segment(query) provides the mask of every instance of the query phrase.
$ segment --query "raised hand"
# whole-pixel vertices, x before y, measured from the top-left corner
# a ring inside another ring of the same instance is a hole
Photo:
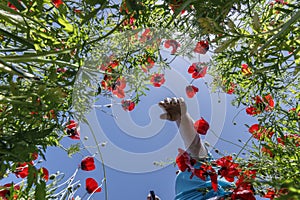
[[[181,118],[181,116],[186,115],[187,112],[187,108],[186,103],[185,103],[183,98],[182,97],[178,98],[176,97],[172,97],[174,98],[165,98],[164,101],[159,102],[159,106],[166,112],[160,115],[161,120],[162,119],[164,119],[172,121],[179,121]]]

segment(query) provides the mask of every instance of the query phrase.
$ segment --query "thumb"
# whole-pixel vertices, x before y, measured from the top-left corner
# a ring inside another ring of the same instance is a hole
[[[160,119],[164,119],[169,120],[170,119],[170,115],[168,113],[164,113],[160,115]]]

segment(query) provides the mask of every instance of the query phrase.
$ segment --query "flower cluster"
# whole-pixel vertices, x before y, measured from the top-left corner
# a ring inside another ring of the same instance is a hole
[[[253,100],[255,101],[254,104],[246,108],[246,113],[252,116],[255,115],[262,113],[264,111],[269,111],[273,109],[275,104],[274,105],[274,101],[271,95],[269,94],[262,98],[259,96],[254,97]]]
[[[181,149],[178,149],[179,152],[176,158],[176,163],[180,171],[183,172],[187,171],[191,173],[190,179],[195,176],[199,178],[204,181],[211,181],[212,190],[217,191],[218,189],[218,175],[221,178],[225,178],[228,182],[233,182],[237,179],[235,183],[235,187],[231,188],[231,199],[244,199],[255,200],[253,189],[252,184],[251,186],[250,180],[255,178],[256,172],[255,170],[247,170],[243,172],[237,163],[234,163],[231,156],[226,156],[219,159],[215,161],[202,163],[198,169],[194,167],[197,161],[195,159],[191,158],[189,154],[185,151]]]

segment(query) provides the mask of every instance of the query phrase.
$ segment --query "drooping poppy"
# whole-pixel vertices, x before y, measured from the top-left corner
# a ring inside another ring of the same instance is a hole
[[[70,120],[68,125],[66,127],[66,132],[71,139],[78,140],[80,139],[80,132],[78,128],[77,129],[78,124],[73,120]]]
[[[192,74],[192,78],[196,79],[201,78],[205,76],[208,68],[208,66],[204,65],[204,64],[200,62],[198,63],[193,63],[188,69],[188,73]]]
[[[101,192],[102,188],[98,186],[98,184],[95,179],[91,178],[87,178],[86,181],[86,189],[89,194],[94,193]]]
[[[121,101],[122,107],[125,111],[132,111],[135,107],[135,103],[131,100],[130,99],[126,100],[122,99],[124,100]]]
[[[49,172],[46,168],[42,167],[41,169],[40,167],[40,170],[42,174],[42,178],[44,178],[46,182],[47,180],[48,182],[49,176]]]
[[[155,87],[159,87],[165,83],[165,81],[164,74],[160,74],[156,73],[158,74],[153,74],[151,77],[150,81],[153,85]]]
[[[85,157],[81,162],[81,169],[87,171],[91,171],[95,169],[94,158],[92,157]]]
[[[192,85],[188,85],[187,87],[186,85],[186,93],[189,98],[195,97],[193,96],[200,90],[198,88]]]
[[[203,116],[202,118],[198,120],[194,123],[194,127],[197,132],[198,133],[202,135],[206,135],[207,132],[209,128],[209,125],[207,121],[203,119]]]
[[[197,53],[202,54],[206,54],[206,53],[209,49],[209,44],[207,40],[202,40],[197,43],[195,49],[194,47],[194,52]]]
[[[166,40],[164,43],[164,47],[167,48],[168,48],[172,47],[171,54],[175,54],[177,50],[180,46],[180,42],[179,44],[176,40],[170,39],[171,40]]]

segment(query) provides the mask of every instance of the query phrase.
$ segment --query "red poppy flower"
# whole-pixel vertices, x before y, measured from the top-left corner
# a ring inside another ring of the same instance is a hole
[[[42,178],[44,178],[47,182],[49,178],[49,172],[46,168],[42,167],[41,169],[40,167],[40,170],[42,174]]]
[[[197,132],[198,133],[202,135],[206,135],[207,132],[209,128],[209,125],[207,121],[202,118],[200,119],[194,123],[194,127]]]
[[[206,53],[209,49],[209,44],[207,40],[203,40],[199,41],[196,45],[196,46],[194,50],[195,53],[203,54],[207,54]]]
[[[144,32],[142,34],[140,40],[140,42],[145,42],[151,39],[152,37],[150,33],[151,33],[151,32],[149,28],[146,28]]]
[[[62,3],[63,5],[63,1],[61,0],[52,0],[52,2],[56,8],[59,8]]]
[[[274,105],[274,101],[271,95],[269,94],[264,97],[264,102],[266,102],[267,106],[266,104],[265,110],[268,110],[273,109],[275,104]]]
[[[8,1],[7,6],[16,11],[18,11],[18,10],[15,6],[15,5],[10,2],[9,3]],[[20,0],[17,2],[22,2]]]
[[[241,66],[242,74],[245,75],[251,75],[252,73],[250,69],[247,64],[242,64]]]
[[[16,194],[12,197],[14,198],[10,198],[11,192],[10,194],[10,189],[12,185],[13,184],[10,183],[6,184],[2,186],[0,186],[0,199],[6,200],[11,199],[18,199],[18,195]],[[19,185],[15,185],[13,186],[15,191],[20,190],[20,186]]]
[[[193,63],[188,69],[188,73],[192,74],[192,78],[196,79],[204,77],[206,74],[208,67],[203,65],[204,64],[200,62],[198,63]]]
[[[235,90],[236,84],[235,84],[231,82],[229,87],[226,92],[228,94],[233,94]]]
[[[172,49],[171,54],[175,54],[177,50],[180,46],[180,44],[175,40],[170,39],[172,40],[167,40],[164,42],[164,46],[165,48],[169,48],[172,47]]]
[[[78,125],[74,120],[70,120],[69,124],[66,127],[66,132],[71,139],[78,140],[80,139],[80,133],[77,127]]]
[[[22,163],[19,163],[16,168],[16,171],[14,172],[17,177],[19,178],[23,178],[27,177],[29,173],[28,168],[28,163],[26,162]]]
[[[219,171],[218,169],[218,174],[225,178],[227,181],[232,182],[234,181],[235,176],[237,176],[239,175],[239,171],[238,166],[240,166],[236,163],[232,162],[232,157],[230,156],[226,156],[221,158],[216,161],[216,164],[222,168]]]
[[[267,147],[263,146],[261,149],[261,152],[267,154],[271,157],[274,157],[274,155],[271,150]]]
[[[135,107],[135,103],[130,100],[131,99],[125,100],[124,99],[121,101],[122,107],[125,111],[132,111]]]
[[[250,107],[246,108],[246,113],[252,116],[255,115],[262,113],[256,108],[252,106],[248,106]]]
[[[155,66],[155,62],[151,57],[147,57],[146,62],[142,65],[142,69],[146,74],[149,70],[149,69],[153,68],[154,64]]]
[[[165,81],[164,74],[160,74],[156,73],[158,74],[153,74],[151,77],[150,81],[153,85],[155,87],[159,87],[165,83]]]
[[[182,149],[179,148],[178,150],[178,154],[176,158],[176,163],[179,169],[179,170],[183,172],[187,170],[190,171],[193,169],[193,166],[196,162],[196,160],[192,159],[188,153]]]
[[[116,60],[114,60],[110,62],[108,67],[114,68],[118,66],[119,64],[120,63]]]
[[[206,181],[207,176],[211,177],[210,178],[213,190],[216,191],[218,190],[217,178],[218,176],[216,172],[212,167],[211,165],[202,164],[199,169],[194,169],[194,175],[195,175],[201,179],[205,181]]]
[[[191,98],[200,90],[198,88],[192,85],[190,85],[186,87],[186,93],[189,98]]]
[[[253,135],[253,137],[259,140],[264,140],[265,137],[271,138],[274,133],[275,132],[273,132],[269,130],[268,130],[262,126],[258,125],[259,124],[255,124],[253,125],[249,128],[249,132]]]
[[[92,157],[85,157],[81,162],[81,169],[87,171],[91,171],[95,169],[94,158]]]
[[[101,192],[102,188],[98,186],[98,183],[92,178],[87,178],[86,181],[86,189],[89,194],[99,192]]]
[[[124,77],[120,78],[118,78],[115,83],[113,88],[112,93],[118,97],[119,98],[124,98],[125,96],[124,88],[126,87],[126,81]]]
[[[237,181],[236,186],[236,187],[233,191],[231,197],[232,200],[236,200],[240,199],[247,200],[256,200],[254,193],[252,189],[252,185],[250,183],[241,181]]]

